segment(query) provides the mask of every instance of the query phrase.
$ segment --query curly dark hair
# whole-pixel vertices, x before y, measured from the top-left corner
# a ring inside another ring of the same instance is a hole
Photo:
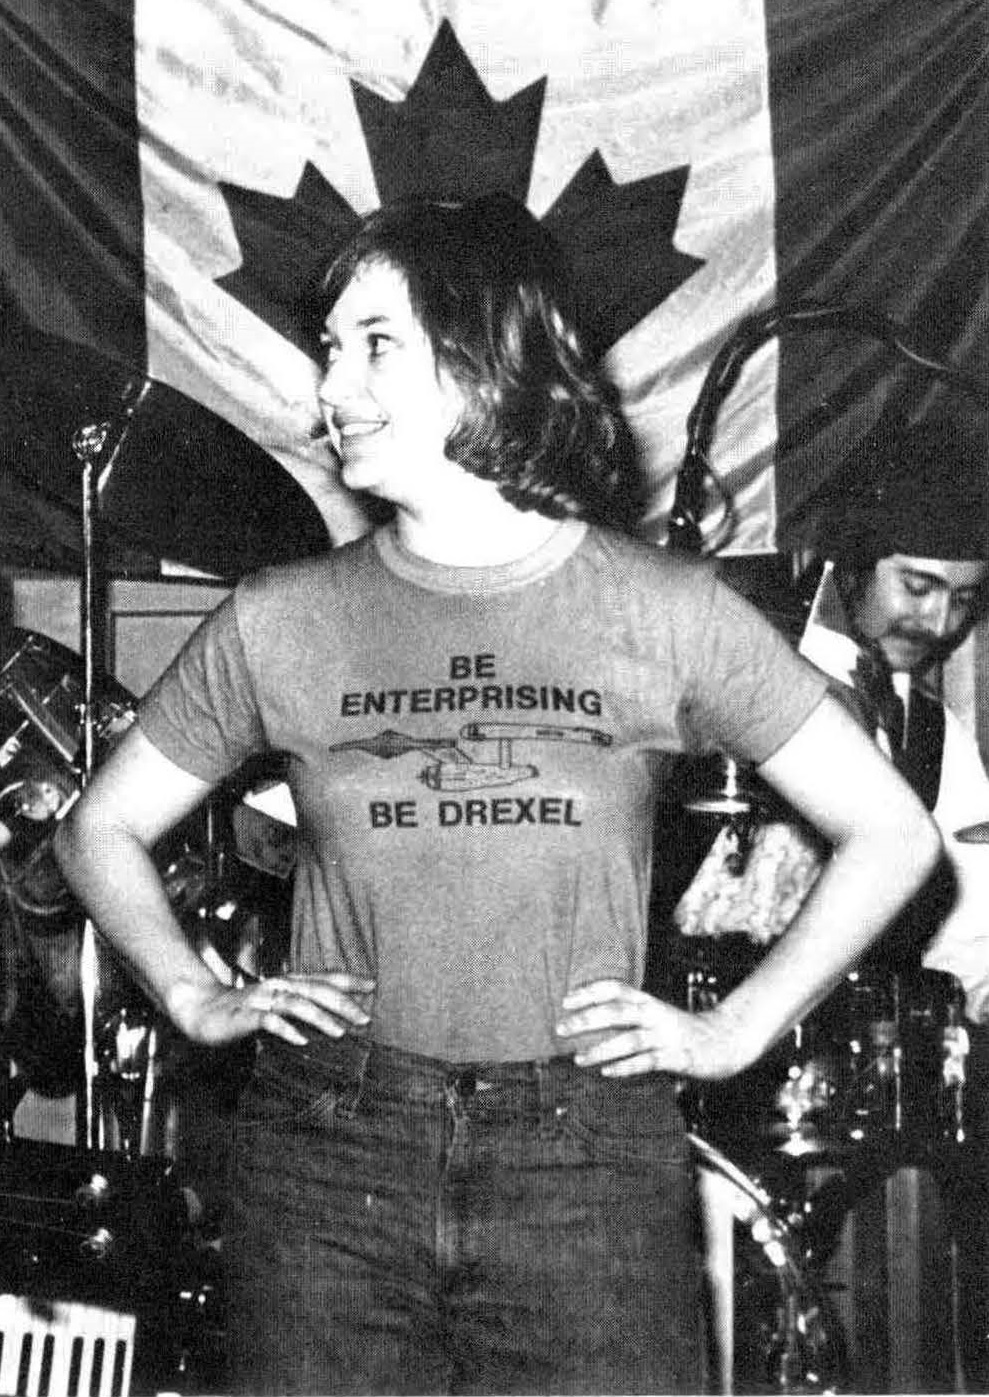
[[[367,216],[329,266],[321,280],[315,307],[323,320],[360,267],[378,261],[392,266],[404,276],[413,310],[428,336],[438,368],[448,372],[465,397],[467,409],[446,444],[446,454],[474,476],[496,482],[502,496],[521,510],[534,509],[550,517],[577,516],[630,529],[639,524],[645,505],[644,482],[631,436],[611,384],[584,352],[577,328],[578,316],[560,249],[550,234],[521,203],[505,195],[487,195],[459,204],[415,200],[386,206]]]
[[[989,421],[983,411],[955,401],[938,407],[913,422],[901,414],[887,413],[852,451],[823,507],[817,529],[816,550],[851,571],[869,572],[880,559],[896,553],[949,560],[989,561],[989,476],[985,466],[989,443]]]

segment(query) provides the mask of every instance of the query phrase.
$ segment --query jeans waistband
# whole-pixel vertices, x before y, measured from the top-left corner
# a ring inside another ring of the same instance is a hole
[[[343,1039],[315,1038],[299,1048],[265,1035],[264,1050],[274,1054],[288,1069],[365,1089],[370,1088],[384,1097],[427,1103],[448,1101],[452,1092],[461,1099],[515,1110],[532,1108],[543,1109],[555,1101],[606,1096],[612,1100],[625,1094],[672,1098],[674,1090],[673,1080],[663,1073],[620,1079],[602,1077],[596,1069],[576,1067],[571,1057],[558,1056],[520,1061],[449,1061],[415,1053],[348,1034]]]

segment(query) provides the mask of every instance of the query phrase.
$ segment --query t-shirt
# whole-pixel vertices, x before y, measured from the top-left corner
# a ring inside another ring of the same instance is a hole
[[[538,550],[510,564],[481,568],[440,566],[405,551],[390,526],[327,555],[252,575],[200,627],[139,708],[141,729],[170,759],[202,779],[221,780],[259,749],[284,751],[298,825],[290,968],[301,971],[349,969],[376,978],[370,1033],[380,1042],[454,1061],[532,1059],[561,1051],[553,1029],[565,992],[602,976],[641,984],[645,956],[654,810],[674,754],[724,749],[740,759],[762,761],[791,736],[821,699],[826,683],[748,603],[717,581],[708,565],[608,531],[569,520]]]

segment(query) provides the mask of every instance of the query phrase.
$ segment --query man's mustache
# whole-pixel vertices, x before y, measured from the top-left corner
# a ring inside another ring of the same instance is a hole
[[[923,630],[910,630],[898,628],[889,632],[889,638],[928,649],[932,655],[949,655],[957,642],[957,635],[953,633],[950,638]]]

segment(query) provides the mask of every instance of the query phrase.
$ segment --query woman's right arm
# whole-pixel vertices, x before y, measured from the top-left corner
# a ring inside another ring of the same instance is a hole
[[[353,996],[369,992],[372,982],[341,973],[278,976],[244,987],[225,986],[201,959],[174,914],[151,851],[157,840],[206,798],[211,786],[172,762],[134,724],[96,772],[56,833],[52,848],[68,883],[103,936],[121,954],[142,986],[185,1034],[197,1042],[216,1045],[240,1039],[263,1029],[296,1044],[306,1041],[300,1023],[333,1037],[367,1022],[367,1015]]]

